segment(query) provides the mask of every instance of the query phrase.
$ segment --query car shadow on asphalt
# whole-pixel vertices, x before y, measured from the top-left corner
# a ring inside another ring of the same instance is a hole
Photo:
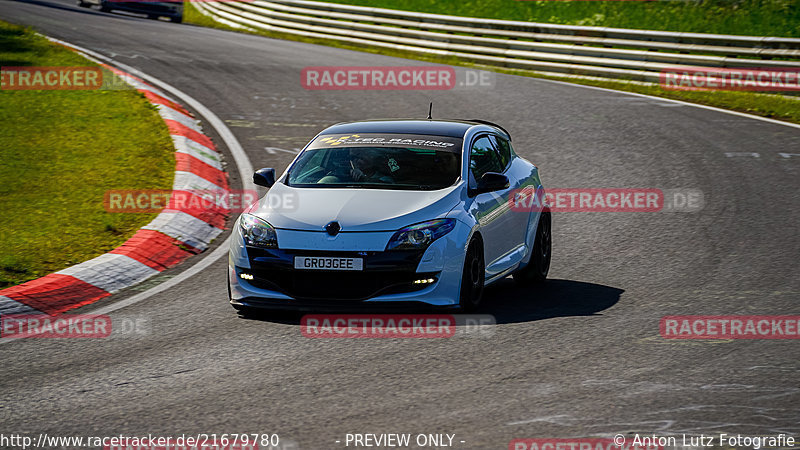
[[[486,288],[482,302],[475,313],[493,315],[497,324],[527,322],[560,317],[598,315],[618,302],[624,290],[609,286],[572,280],[556,279],[548,279],[543,285],[519,286],[509,277]]]
[[[549,319],[557,317],[586,316],[596,315],[616,304],[624,290],[604,285],[563,279],[550,279],[542,285],[532,286],[519,286],[509,277],[486,288],[482,302],[473,314],[492,315],[497,324],[528,322]],[[303,314],[315,314],[310,312],[278,311],[259,311],[240,315],[241,319],[262,321],[293,325],[300,325]],[[443,313],[443,311],[437,311],[414,309],[392,310],[394,314]],[[372,311],[366,309],[348,313],[367,314],[373,313],[384,314],[388,311]],[[325,314],[333,313],[328,310]]]

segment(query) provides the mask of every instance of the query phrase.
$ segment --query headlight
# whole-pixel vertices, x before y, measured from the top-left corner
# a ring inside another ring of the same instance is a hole
[[[453,230],[455,226],[455,219],[437,219],[409,226],[399,230],[392,237],[387,245],[386,250],[425,249],[435,240]]]
[[[240,229],[247,245],[264,248],[278,248],[276,231],[268,222],[253,215],[244,213],[241,217],[239,223]]]

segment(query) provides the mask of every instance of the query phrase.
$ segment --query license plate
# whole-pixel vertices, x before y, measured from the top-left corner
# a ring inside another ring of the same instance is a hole
[[[358,271],[363,270],[363,258],[331,257],[302,257],[298,256],[294,258],[294,269],[315,270],[353,270]]]

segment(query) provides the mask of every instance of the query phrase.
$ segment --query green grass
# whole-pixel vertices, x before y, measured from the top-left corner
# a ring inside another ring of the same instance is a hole
[[[767,36],[800,37],[800,0],[674,0],[652,1],[597,1],[587,0],[567,1],[551,0],[539,1],[517,0],[331,0],[337,3],[451,15],[576,25],[612,27],[670,31]]]
[[[655,84],[641,84],[624,81],[565,76],[563,77],[523,70],[506,69],[498,67],[482,66],[453,57],[439,57],[426,54],[355,45],[335,40],[309,38],[283,33],[260,31],[246,33],[274,38],[290,40],[398,57],[466,67],[477,67],[481,69],[524,76],[552,79],[579,84],[589,85],[668,98],[738,111],[789,122],[800,123],[800,97],[794,96],[775,95],[752,92],[712,91],[690,91],[666,90]],[[186,2],[184,11],[186,23],[235,31],[240,31],[216,22],[200,13],[191,3]]]
[[[166,127],[154,107],[140,94],[132,90],[52,91],[26,91],[0,90],[0,208],[0,288],[18,284],[93,258],[120,245],[140,227],[152,220],[155,214],[126,214],[105,212],[103,205],[104,192],[111,189],[171,189],[174,170],[174,149]],[[95,66],[92,62],[35,34],[32,30],[0,21],[0,66]]]
[[[231,31],[241,31],[225,25],[216,21],[211,18],[204,15],[194,6],[191,1],[184,1],[184,23],[197,25],[212,28],[224,29]]]

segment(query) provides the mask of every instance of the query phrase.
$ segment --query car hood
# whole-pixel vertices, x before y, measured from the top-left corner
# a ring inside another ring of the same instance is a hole
[[[339,223],[342,231],[392,231],[412,224],[445,216],[460,200],[463,182],[445,189],[433,191],[414,191],[336,188],[295,188],[277,182],[270,191],[247,211],[266,220],[275,228],[314,231],[324,231],[326,224],[335,221]]]

